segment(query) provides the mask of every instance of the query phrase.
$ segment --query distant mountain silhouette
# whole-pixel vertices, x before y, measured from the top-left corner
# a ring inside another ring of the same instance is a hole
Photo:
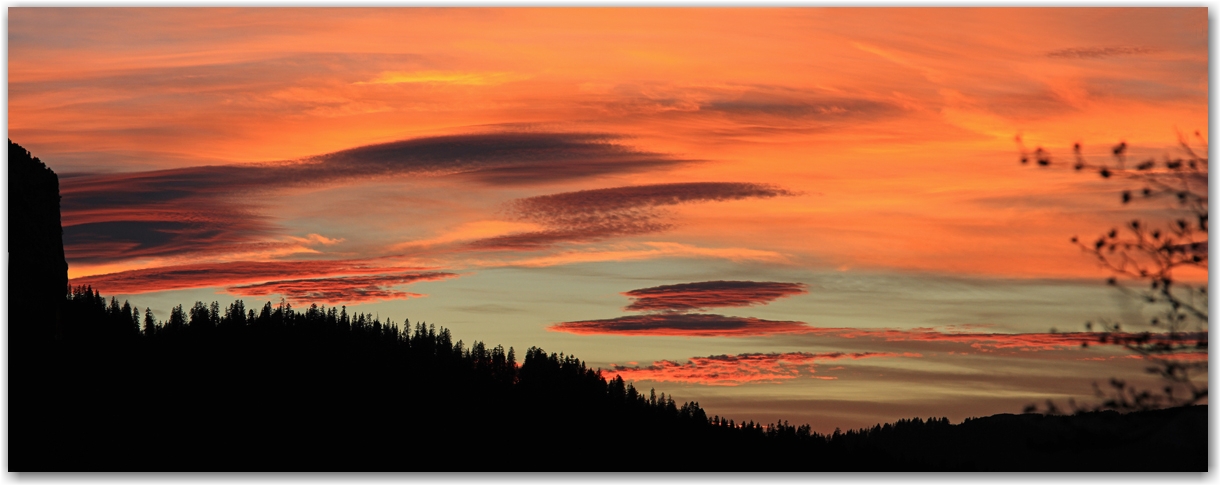
[[[914,419],[828,435],[812,432],[808,425],[744,423],[708,414],[697,402],[678,404],[672,396],[641,391],[620,378],[608,379],[573,356],[530,348],[519,357],[515,349],[458,341],[443,327],[395,322],[330,306],[296,309],[284,302],[247,308],[242,300],[223,308],[216,302],[174,307],[166,321],[86,287],[65,290],[60,293],[10,286],[11,328],[51,328],[60,320],[59,334],[10,331],[9,460],[10,471],[296,471],[645,470],[870,471],[907,470],[1121,471],[1132,470],[1205,471],[1207,467],[1207,406],[1125,414],[1110,412],[1073,416],[999,415],[950,424],[947,419]],[[18,277],[53,279],[62,273],[62,243],[58,260],[52,251],[18,273],[10,265],[10,284]],[[52,237],[43,223],[41,231],[10,231],[10,248],[34,245],[25,234]]]

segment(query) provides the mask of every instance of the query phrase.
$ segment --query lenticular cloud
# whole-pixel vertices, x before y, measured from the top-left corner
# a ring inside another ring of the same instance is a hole
[[[796,195],[792,192],[769,184],[723,182],[696,182],[615,187],[544,195],[515,200],[507,208],[516,218],[546,226],[545,230],[504,235],[471,242],[470,247],[477,250],[536,250],[567,242],[583,242],[660,232],[672,228],[673,224],[664,221],[663,207],[689,203],[714,202]]]
[[[565,322],[554,325],[549,330],[579,334],[642,335],[667,336],[733,336],[740,337],[792,333],[804,333],[809,327],[802,321],[776,321],[754,318],[698,313],[694,311],[715,307],[741,307],[768,303],[780,298],[807,293],[806,285],[799,283],[737,281],[710,281],[660,286],[629,291],[622,294],[636,300],[624,310],[648,312],[640,315],[631,315],[608,319]]]
[[[293,187],[337,185],[394,176],[415,177],[450,176],[464,178],[488,186],[523,186],[575,180],[611,174],[635,173],[698,162],[630,148],[620,143],[622,137],[595,133],[519,133],[506,132],[428,137],[364,146],[298,160],[251,164],[214,165],[129,173],[74,174],[61,180],[64,237],[68,260],[101,263],[144,257],[161,257],[204,252],[233,252],[245,245],[257,243],[280,229],[250,201],[250,196]],[[741,198],[741,193],[703,193],[710,189],[687,188],[684,197]]]
[[[806,326],[803,322],[793,321],[774,321],[748,317],[738,317],[710,314],[664,313],[633,315],[609,319],[566,322],[553,325],[549,330],[578,334],[675,336],[696,336],[700,337],[733,336],[739,337],[791,333],[803,333]]]
[[[807,285],[796,283],[738,281],[711,281],[703,282],[667,285],[634,290],[622,294],[636,300],[625,309],[629,311],[690,311],[718,307],[740,307],[765,304],[780,298],[807,293]]]

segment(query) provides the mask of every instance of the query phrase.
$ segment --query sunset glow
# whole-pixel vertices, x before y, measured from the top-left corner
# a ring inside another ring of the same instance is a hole
[[[1207,8],[903,8],[629,9],[599,8],[129,9],[9,8],[8,135],[58,173],[70,280],[166,318],[174,305],[196,302],[322,304],[448,327],[458,339],[568,353],[603,371],[740,421],[785,419],[824,432],[919,416],[965,417],[1011,412],[1047,399],[1091,399],[1091,383],[1117,376],[1152,386],[1156,381],[1118,345],[1091,345],[1083,323],[1108,318],[1140,331],[1152,312],[1103,282],[1112,274],[1070,242],[1073,235],[1088,241],[1135,218],[1166,219],[1170,202],[1121,203],[1129,183],[1069,169],[1076,142],[1087,159],[1105,164],[1119,141],[1129,145],[1131,161],[1181,156],[1180,138],[1205,154],[1209,125]],[[1017,136],[1026,148],[1046,148],[1056,163],[1021,165]],[[1206,271],[1182,271],[1179,279],[1206,283]]]

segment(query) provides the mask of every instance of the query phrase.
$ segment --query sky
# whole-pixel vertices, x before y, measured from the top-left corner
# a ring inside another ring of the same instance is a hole
[[[69,277],[165,318],[175,304],[286,301],[299,308],[313,303],[450,328],[456,339],[574,354],[595,368],[740,421],[808,423],[821,433],[914,417],[967,417],[1019,412],[1030,402],[1091,400],[1091,383],[1119,376],[1143,383],[1143,363],[1118,347],[1080,346],[1085,321],[1107,318],[1137,326],[1149,311],[1103,282],[1110,275],[1068,240],[1094,237],[1135,217],[1164,217],[1166,204],[1121,205],[1122,181],[1020,164],[1020,142],[1068,161],[1077,142],[1087,158],[1103,164],[1121,140],[1136,158],[1179,156],[1180,136],[1205,149],[1208,127],[1208,21],[1206,8],[1060,8],[476,9],[454,8],[288,9],[8,9],[8,135],[59,173]],[[1206,271],[1178,277],[1205,283]]]

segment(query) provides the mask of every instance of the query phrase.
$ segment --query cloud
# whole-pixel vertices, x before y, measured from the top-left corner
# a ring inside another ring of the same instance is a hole
[[[509,204],[508,209],[516,218],[546,226],[544,230],[515,233],[477,240],[468,244],[469,248],[479,250],[539,250],[564,242],[584,242],[659,232],[671,228],[673,224],[660,220],[665,215],[657,209],[662,207],[697,202],[724,201],[796,195],[792,192],[767,184],[720,182],[697,182],[630,186],[577,191],[519,199]]]
[[[613,224],[515,233],[476,240],[466,245],[468,249],[498,251],[510,250],[515,251],[535,251],[549,248],[557,244],[569,242],[586,242],[618,237],[625,237],[659,232],[672,227],[672,225],[647,221],[622,221]]]
[[[390,249],[395,251],[408,250],[414,250],[466,241],[486,239],[514,233],[529,232],[540,228],[539,224],[520,222],[489,220],[463,223],[434,237],[395,244]]]
[[[522,217],[539,222],[560,225],[582,225],[603,223],[605,219],[616,219],[631,211],[694,202],[723,201],[797,195],[792,192],[773,185],[736,182],[694,182],[630,186],[561,193],[520,199],[512,203],[511,208]]]
[[[91,262],[164,256],[193,252],[213,252],[233,245],[252,242],[272,233],[274,226],[265,218],[254,213],[250,205],[223,196],[225,192],[239,190],[249,174],[238,167],[199,167],[195,168],[135,173],[61,177],[61,205],[65,250],[70,261]]]
[[[625,316],[611,319],[565,322],[551,326],[549,330],[580,334],[653,335],[686,336],[750,336],[807,332],[807,327],[803,322],[766,320],[750,317],[738,317],[710,314],[686,313],[710,307],[736,307],[767,303],[776,299],[806,292],[806,285],[798,283],[735,281],[711,281],[660,286],[629,291],[622,294],[636,300],[624,310],[655,312],[642,315]]]
[[[926,328],[900,329],[877,329],[821,328],[809,326],[802,333],[806,334],[842,338],[856,338],[882,340],[888,342],[915,342],[959,344],[968,346],[980,352],[1018,351],[1025,352],[1078,349],[1088,345],[1121,345],[1121,340],[1137,338],[1144,334],[1128,333],[1112,335],[1103,342],[1100,338],[1101,334],[1085,332],[1026,333],[947,332]],[[1205,334],[1187,332],[1179,335],[1179,340],[1192,341],[1206,338]],[[1154,333],[1147,336],[1154,341],[1169,341],[1168,334],[1163,333],[1159,334]]]
[[[297,170],[300,176],[330,178],[371,177],[404,174],[431,175],[461,175],[489,185],[535,185],[541,183],[573,180],[612,173],[628,173],[689,163],[694,161],[679,159],[656,153],[635,150],[616,143],[621,137],[605,134],[583,133],[523,133],[509,132],[429,137],[361,147],[311,158]]]
[[[779,298],[807,293],[807,285],[796,283],[738,281],[711,281],[705,282],[666,285],[629,291],[622,294],[636,300],[624,310],[631,311],[691,311],[717,307],[741,307],[768,303]]]
[[[1150,47],[1134,46],[1111,46],[1109,47],[1095,47],[1073,48],[1060,49],[1046,53],[1046,57],[1057,58],[1096,59],[1109,57],[1150,53],[1156,50]]]
[[[69,93],[74,96],[71,101],[88,100],[91,104],[106,103],[105,99],[95,100],[83,97],[83,93],[104,93],[138,99],[155,93],[172,95],[194,94],[192,98],[174,99],[179,103],[213,98],[218,95],[233,96],[256,90],[273,92],[304,83],[315,85],[322,84],[327,76],[355,80],[362,76],[373,76],[377,66],[416,64],[423,60],[418,56],[408,54],[328,53],[311,53],[267,58],[264,54],[255,59],[226,62],[181,63],[159,62],[147,67],[124,66],[119,68],[74,71],[56,78],[48,79],[38,77],[13,83],[13,91],[24,97],[45,93]]]
[[[804,89],[781,85],[682,83],[585,83],[580,86],[587,108],[599,111],[610,117],[647,123],[663,115],[667,120],[688,119],[705,135],[714,130],[719,135],[706,138],[708,143],[721,143],[725,141],[720,135],[734,138],[762,129],[769,132],[802,133],[842,129],[857,124],[897,118],[905,114],[903,103],[895,101],[892,97],[840,89]]]
[[[311,260],[307,261],[286,261],[264,262],[246,261],[168,266],[133,270],[70,279],[71,285],[89,285],[102,292],[113,294],[136,294],[162,291],[235,285],[268,281],[273,279],[392,273],[420,269],[377,265],[369,261],[351,260],[334,260],[328,261]]]
[[[652,242],[614,244],[607,248],[576,249],[554,252],[541,256],[531,258],[504,260],[488,259],[484,260],[472,259],[471,264],[485,266],[545,267],[590,262],[613,261],[626,261],[663,258],[706,258],[725,259],[737,262],[759,262],[780,263],[789,262],[788,257],[778,252],[734,247],[710,248],[679,243],[650,241]]]
[[[207,222],[191,221],[138,221],[126,220],[89,223],[65,227],[63,237],[66,252],[70,261],[87,263],[109,261],[119,259],[167,256],[188,253],[201,254],[238,251],[249,248],[255,237],[269,232],[257,218]],[[285,247],[290,244],[280,244]]]
[[[676,382],[723,386],[735,386],[748,383],[776,383],[806,375],[810,378],[832,380],[837,377],[813,375],[817,363],[837,360],[888,357],[923,357],[916,353],[869,352],[851,353],[838,352],[822,353],[793,352],[789,353],[751,353],[732,355],[717,355],[705,357],[692,357],[685,364],[667,360],[657,361],[648,366],[621,366],[613,363],[607,374],[620,376],[627,380],[645,380],[661,382]]]
[[[900,329],[878,328],[817,327],[796,321],[774,321],[755,318],[693,313],[688,312],[714,307],[741,307],[768,303],[778,298],[807,293],[807,285],[800,283],[733,281],[711,281],[652,287],[629,291],[622,294],[636,300],[624,310],[651,312],[608,319],[565,322],[552,325],[549,330],[576,334],[677,336],[696,337],[727,336],[741,337],[780,334],[797,334],[845,339],[870,339],[891,342],[918,342],[964,344],[980,352],[1057,350],[1083,347],[1094,343],[1115,344],[1114,340],[1098,342],[1100,334],[1081,332],[1059,333],[990,333],[971,331],[989,326],[985,324],[968,324],[952,327],[947,331],[925,328]]]
[[[709,314],[658,313],[626,316],[610,319],[567,322],[552,325],[548,330],[560,332],[589,335],[639,335],[662,336],[711,337],[727,336],[740,337],[779,334],[804,333],[807,327],[803,322],[791,321],[774,321],[748,317],[738,317]]]
[[[531,76],[519,74],[500,72],[463,72],[426,70],[405,72],[401,71],[391,71],[383,72],[370,81],[362,81],[354,84],[444,84],[477,86],[496,85],[508,82],[527,79]]]
[[[266,296],[276,294],[282,295],[292,303],[325,303],[330,304],[355,303],[424,297],[422,294],[393,290],[392,287],[422,281],[432,281],[456,277],[455,273],[431,272],[382,275],[286,280],[247,285],[231,286],[225,289],[231,294],[242,296]]]
[[[286,188],[322,185],[400,175],[427,176],[462,176],[488,185],[525,185],[577,179],[612,173],[623,173],[677,165],[690,162],[615,144],[617,137],[601,134],[575,133],[489,133],[421,138],[366,146],[291,162],[207,166],[145,172],[104,174],[74,174],[61,178],[62,207],[67,251],[69,261],[100,262],[144,257],[167,256],[204,251],[222,252],[237,244],[254,242],[274,232],[277,227],[258,213],[254,204],[247,201],[250,196]]]
[[[1129,355],[1128,358],[1145,359],[1156,361],[1170,361],[1193,362],[1208,361],[1208,353],[1204,351],[1201,352],[1179,352],[1156,355],[1145,356],[1137,355]]]
[[[74,175],[64,179],[80,206],[92,207],[98,204],[126,205],[176,200],[193,195],[244,192],[298,186],[305,186],[397,175],[465,175],[490,185],[531,185],[543,181],[571,180],[612,173],[625,173],[693,162],[650,152],[638,151],[616,143],[621,137],[605,134],[583,133],[534,133],[503,132],[429,137],[359,147],[293,161],[252,164],[207,166],[145,172],[99,175]]]
[[[174,157],[198,166],[210,157],[239,152],[242,159],[264,159],[245,150],[268,153],[284,148],[267,148],[300,141],[269,142],[265,134],[283,129],[283,123],[293,124],[296,135],[310,133],[314,127],[298,124],[305,120],[398,110],[421,96],[400,87],[395,93],[368,93],[379,86],[356,86],[353,82],[374,77],[380,70],[423,67],[428,61],[415,54],[314,52],[284,55],[244,47],[226,52],[210,48],[187,57],[164,58],[152,63],[133,62],[133,49],[148,47],[132,45],[109,53],[118,55],[110,58],[93,49],[87,61],[55,48],[53,56],[65,55],[78,61],[46,69],[20,69],[9,84],[15,109],[38,118],[38,113],[57,112],[74,120],[19,126],[9,135],[22,140],[39,140],[39,153],[54,155],[61,150],[82,150],[92,155],[87,159],[80,155],[69,165],[80,170],[98,166],[97,157],[111,155],[141,159],[146,163],[165,163]],[[44,53],[28,59],[26,65],[53,66]],[[109,119],[109,124],[86,120]],[[137,22],[146,26],[157,21]],[[153,41],[149,45],[170,45]]]
[[[1051,333],[992,333],[946,332],[920,328],[912,329],[817,329],[810,327],[809,333],[828,335],[843,338],[873,338],[891,342],[904,341],[949,343],[964,344],[981,351],[1014,350],[1028,351],[1053,350],[1079,348],[1085,343],[1096,343],[1097,335],[1083,332]]]
[[[700,111],[723,113],[732,117],[753,119],[770,118],[776,120],[837,123],[862,120],[868,120],[898,116],[902,110],[893,103],[852,96],[811,96],[807,93],[787,93],[776,90],[769,92],[756,90],[747,92],[735,97],[719,97],[700,106]]]
[[[343,242],[344,238],[329,238],[316,233],[312,233],[303,238],[293,237],[288,238],[294,241],[306,244],[309,243],[315,243],[329,246]]]
[[[660,286],[629,291],[622,294],[636,300],[624,310],[654,312],[641,315],[625,316],[611,319],[568,322],[552,325],[549,330],[580,334],[652,335],[685,336],[750,336],[780,334],[806,333],[808,328],[804,322],[766,320],[750,317],[738,317],[710,314],[686,313],[711,307],[737,307],[768,303],[776,299],[806,292],[806,285],[798,283],[735,281],[710,281]]]
[[[658,313],[625,316],[609,319],[563,322],[548,327],[550,331],[587,335],[714,337],[746,337],[784,334],[849,339],[868,339],[889,342],[915,342],[919,343],[964,345],[978,352],[1027,352],[1078,349],[1086,345],[1115,345],[1114,339],[1104,342],[1099,342],[1099,334],[1083,332],[1053,333],[1006,333],[948,332],[925,328],[903,329],[871,328],[828,328],[811,326],[799,321],[774,321],[755,318],[667,311]],[[1195,339],[1199,335],[1187,334],[1182,338]],[[1132,338],[1136,334],[1124,334]]]

